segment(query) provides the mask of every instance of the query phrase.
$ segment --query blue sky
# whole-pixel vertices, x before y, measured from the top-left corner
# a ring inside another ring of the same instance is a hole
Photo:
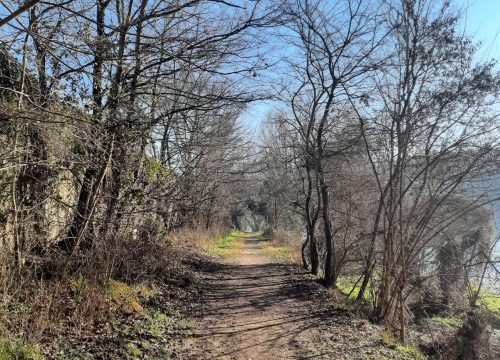
[[[459,7],[467,9],[467,15],[464,25],[468,33],[472,35],[475,40],[484,43],[479,56],[484,59],[489,59],[494,58],[500,61],[500,0],[452,0],[452,4]],[[270,102],[258,102],[249,106],[247,110],[241,117],[241,121],[249,128],[256,131],[267,115],[276,105],[276,103]]]
[[[473,35],[475,39],[483,42],[485,46],[486,56],[492,58],[500,59],[500,0],[460,0],[456,2],[468,8],[466,28],[469,33]]]

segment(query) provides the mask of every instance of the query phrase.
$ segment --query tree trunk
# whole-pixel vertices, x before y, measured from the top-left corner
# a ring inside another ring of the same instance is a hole
[[[311,272],[313,275],[317,275],[319,271],[319,257],[317,249],[317,246],[314,235],[315,230],[315,226],[313,224],[313,226],[310,230],[310,256],[311,268]]]
[[[75,213],[67,235],[58,245],[67,251],[73,251],[78,238],[86,235],[82,233],[88,220],[89,214],[92,213],[90,206],[94,186],[94,180],[98,173],[97,164],[91,163],[85,171],[81,188],[79,194]],[[93,123],[100,129],[102,115],[103,101],[102,81],[104,60],[103,53],[106,50],[102,48],[104,44],[105,36],[105,8],[109,4],[109,0],[105,2],[101,0],[96,1],[96,28],[97,46],[95,50],[93,70],[92,96],[93,98]],[[94,161],[95,158],[99,158],[93,149],[89,149],[88,158]]]
[[[372,276],[375,265],[375,251],[378,228],[383,208],[385,193],[383,193],[379,201],[379,205],[376,216],[372,231],[370,238],[370,244],[369,251],[363,275],[363,279],[357,296],[357,300],[360,301],[364,299],[364,295],[369,282]]]
[[[319,257],[317,249],[317,245],[315,239],[315,233],[316,223],[318,216],[318,211],[313,215],[311,214],[312,210],[311,207],[313,187],[313,183],[311,175],[311,170],[309,166],[306,166],[307,182],[307,187],[305,203],[306,226],[307,236],[309,243],[310,249],[310,253],[311,273],[317,276],[319,268]]]
[[[84,174],[82,185],[80,191],[76,209],[72,223],[66,237],[58,246],[69,252],[74,248],[80,230],[88,216],[93,184],[93,180],[96,176],[97,172],[94,166],[87,168]]]
[[[329,210],[330,206],[329,201],[329,193],[327,185],[325,183],[324,178],[322,174],[319,175],[320,182],[322,205],[322,215],[324,226],[324,232],[326,248],[325,272],[325,276],[324,281],[326,287],[331,288],[336,288],[336,281],[337,277],[336,268],[336,258],[332,232],[331,224],[329,216]]]
[[[308,264],[306,258],[306,254],[305,252],[310,240],[309,237],[308,233],[307,231],[306,240],[301,247],[301,251],[302,265],[305,270],[309,269],[308,268]]]

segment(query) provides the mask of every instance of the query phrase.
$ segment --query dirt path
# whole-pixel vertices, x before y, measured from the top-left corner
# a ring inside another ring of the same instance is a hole
[[[252,359],[285,359],[294,357],[293,341],[296,334],[304,328],[314,323],[314,317],[304,316],[308,309],[302,309],[300,299],[294,299],[291,295],[299,291],[290,287],[288,267],[272,264],[261,254],[261,240],[257,238],[247,238],[242,252],[235,265],[229,266],[223,273],[207,281],[206,310],[203,320],[203,328],[197,335],[207,342],[203,346],[204,354],[209,358]]]
[[[353,319],[331,306],[320,286],[306,277],[296,267],[274,263],[261,254],[261,239],[255,237],[245,238],[245,244],[239,257],[233,264],[229,264],[207,276],[204,282],[202,307],[194,336],[185,343],[185,356],[190,359],[264,359],[323,358],[348,359],[365,358],[381,347],[377,342],[378,334],[361,336],[364,331],[373,332],[370,324],[365,321]],[[352,353],[345,353],[346,348],[357,352],[358,356]],[[396,358],[390,351],[386,354],[392,359]]]

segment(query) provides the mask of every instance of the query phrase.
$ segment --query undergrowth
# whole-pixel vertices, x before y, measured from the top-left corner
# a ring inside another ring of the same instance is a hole
[[[93,251],[82,256],[78,254],[69,259],[66,253],[55,251],[43,257],[43,263],[36,259],[25,263],[21,269],[4,254],[0,254],[0,360],[42,360],[45,356],[61,360],[103,358],[171,358],[174,351],[170,343],[172,334],[190,332],[197,327],[195,323],[187,321],[180,311],[166,305],[173,293],[187,291],[182,288],[193,284],[182,279],[192,278],[190,267],[181,263],[186,250],[179,244],[184,244],[181,238],[175,238],[158,231],[144,233],[148,241],[140,241],[124,234],[95,244]],[[218,228],[207,232],[210,236],[222,233]],[[89,347],[100,353],[88,354]],[[229,239],[225,239],[224,246],[229,245]]]

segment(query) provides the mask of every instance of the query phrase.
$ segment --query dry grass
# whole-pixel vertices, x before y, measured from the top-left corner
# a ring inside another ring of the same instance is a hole
[[[244,243],[244,238],[248,236],[255,236],[255,234],[249,234],[234,230],[230,232],[226,229],[220,228],[213,228],[208,230],[202,229],[184,229],[180,230],[171,236],[172,243],[176,246],[200,250],[212,255],[228,258],[235,258],[239,256]]]
[[[262,249],[263,254],[279,262],[287,263],[300,264],[301,262],[301,238],[300,234],[285,231],[278,229],[270,231],[269,240],[262,243],[263,248]]]
[[[20,268],[11,261],[3,263],[0,275],[1,287],[0,301],[0,339],[18,339],[28,344],[43,343],[58,336],[64,328],[71,328],[71,333],[78,334],[92,330],[95,324],[106,317],[109,309],[109,303],[106,293],[109,272],[102,271],[106,268],[112,268],[111,264],[104,262],[102,256],[74,259],[70,261],[60,254],[54,254],[46,257],[43,262],[33,260]]]
[[[241,245],[235,232],[227,237],[228,231],[223,229],[185,229],[172,235],[167,235],[157,231],[140,232],[136,235],[125,233],[95,244],[91,251],[79,254],[68,260],[67,254],[58,252],[46,254],[42,257],[30,259],[20,268],[13,262],[11,254],[0,253],[0,342],[5,341],[4,352],[23,351],[39,344],[44,347],[49,346],[60,338],[61,334],[70,334],[74,338],[85,338],[93,335],[95,331],[111,321],[116,313],[124,313],[130,316],[140,316],[145,311],[144,300],[151,296],[152,288],[149,284],[168,282],[176,274],[182,272],[185,249],[195,249],[213,253],[219,251],[220,255],[229,257],[236,256]]]
[[[42,257],[29,259],[21,268],[15,264],[12,254],[0,253],[0,341],[6,341],[28,345],[49,343],[64,333],[70,333],[74,336],[84,336],[92,333],[102,324],[109,321],[113,311],[140,313],[142,308],[137,298],[144,298],[150,290],[145,284],[166,280],[180,267],[181,257],[177,256],[178,252],[164,234],[159,233],[152,236],[135,237],[131,234],[123,234],[95,244],[92,250],[83,254],[76,254],[69,260],[67,254],[57,252],[46,254]],[[193,241],[208,238],[216,231],[209,231],[209,235],[202,236],[200,231]]]
[[[171,234],[170,237],[173,245],[181,247],[185,247],[193,249],[208,251],[212,248],[216,238],[227,235],[228,231],[227,229],[219,228],[215,227],[210,229],[194,228],[195,229],[189,228],[181,229]]]

